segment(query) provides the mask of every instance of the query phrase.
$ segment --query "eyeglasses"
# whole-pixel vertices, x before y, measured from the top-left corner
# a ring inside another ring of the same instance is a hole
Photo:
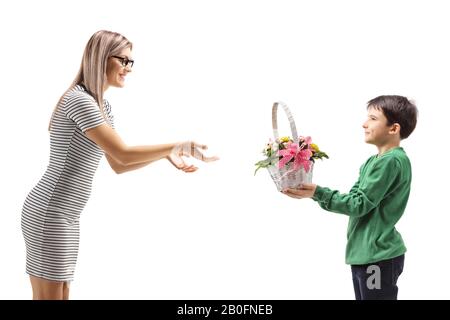
[[[118,56],[112,56],[112,57],[117,59],[120,60],[122,66],[125,68],[129,66],[131,70],[131,68],[132,68],[134,64],[134,60],[133,60],[126,58]]]

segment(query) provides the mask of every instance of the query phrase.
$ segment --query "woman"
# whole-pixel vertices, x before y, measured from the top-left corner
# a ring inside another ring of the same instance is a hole
[[[184,163],[182,156],[192,156],[205,162],[217,160],[217,157],[204,157],[200,150],[207,147],[191,141],[147,146],[127,146],[114,129],[114,120],[109,103],[103,99],[104,92],[110,87],[123,87],[125,79],[134,63],[131,57],[132,43],[120,34],[108,31],[99,31],[93,35],[86,45],[80,69],[72,85],[60,99],[54,111],[49,125],[51,150],[49,165],[43,177],[28,195],[25,201],[22,212],[22,229],[25,240],[27,253],[26,270],[30,277],[33,293],[33,299],[69,299],[69,283],[73,278],[79,246],[79,217],[90,195],[92,179],[103,153],[113,170],[120,173],[141,168],[155,161],[166,158],[176,167],[186,172],[195,172],[197,167]]]

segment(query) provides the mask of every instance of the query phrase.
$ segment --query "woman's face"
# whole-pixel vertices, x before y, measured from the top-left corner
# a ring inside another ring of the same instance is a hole
[[[132,67],[133,61],[131,57],[131,50],[129,47],[124,49],[117,55],[113,56],[108,59],[106,75],[107,77],[107,81],[105,91],[109,86],[118,87],[124,87],[126,75],[130,72]]]

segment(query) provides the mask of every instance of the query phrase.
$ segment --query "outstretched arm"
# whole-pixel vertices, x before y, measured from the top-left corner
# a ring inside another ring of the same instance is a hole
[[[127,146],[124,142],[114,129],[113,129],[107,124],[102,124],[98,126],[88,130],[85,133],[88,138],[94,142],[107,154],[122,165],[127,166],[140,163],[159,160],[169,155],[171,151],[177,144],[173,143],[157,145],[143,146]]]
[[[156,161],[150,161],[139,163],[134,164],[126,166],[118,162],[113,158],[107,154],[105,154],[105,156],[110,166],[114,171],[115,173],[119,174],[130,171],[136,170],[144,167]],[[185,172],[193,172],[197,170],[198,168],[193,165],[178,166],[171,161],[170,156],[166,158],[177,168],[184,171]]]
[[[324,209],[332,212],[344,214],[355,217],[361,217],[371,212],[391,191],[391,187],[398,178],[399,171],[397,161],[394,157],[383,160],[379,160],[373,167],[370,172],[366,173],[364,184],[361,185],[360,180],[353,186],[349,193],[340,193],[339,191],[311,184],[304,184],[299,190],[291,189],[284,190],[283,193],[291,197],[298,198],[313,198]]]
[[[149,161],[130,165],[126,166],[120,163],[113,158],[107,154],[105,154],[105,156],[110,166],[113,170],[115,173],[119,174],[130,171],[138,169],[144,167],[155,161]]]
[[[108,161],[115,171],[119,171],[123,172],[143,167],[154,161],[174,155],[179,157],[184,156],[192,156],[203,161],[213,161],[218,159],[215,157],[205,157],[199,149],[205,149],[208,147],[190,141],[179,143],[173,143],[156,145],[138,146],[130,146],[126,145],[114,129],[107,124],[102,124],[93,128],[86,130],[85,135],[100,147],[105,153],[109,157]],[[183,170],[192,167],[184,163],[176,167]]]

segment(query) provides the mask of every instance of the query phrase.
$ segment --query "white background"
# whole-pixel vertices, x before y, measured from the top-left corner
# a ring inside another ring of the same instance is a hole
[[[271,105],[279,99],[290,105],[300,134],[310,136],[332,159],[316,164],[314,182],[346,192],[357,178],[359,166],[377,149],[364,143],[361,125],[365,118],[367,100],[383,94],[400,94],[416,100],[420,113],[417,129],[403,144],[413,164],[413,185],[407,209],[398,226],[408,248],[404,272],[399,281],[399,299],[449,299],[449,281],[448,155],[449,80],[450,76],[449,10],[445,1],[159,1],[79,1],[74,2],[52,1],[11,1],[3,4],[0,13],[1,46],[0,55],[1,120],[0,299],[30,299],[31,290],[25,270],[25,249],[20,227],[21,207],[26,196],[47,168],[49,152],[48,120],[56,102],[75,77],[86,42],[95,31],[105,29],[120,32],[134,43],[135,67],[124,89],[111,89],[105,93],[113,108],[118,132],[129,145],[152,144],[193,139],[205,144],[222,160],[211,164],[197,163],[200,171],[186,175],[163,161],[137,171],[116,176],[103,158],[95,177],[93,192],[81,218],[81,245],[71,299],[354,299],[350,268],[344,263],[347,217],[323,211],[311,200],[295,200],[279,194],[266,171],[253,176],[254,163],[261,159],[260,151],[271,135]],[[280,112],[281,133],[290,134],[284,116]]]

